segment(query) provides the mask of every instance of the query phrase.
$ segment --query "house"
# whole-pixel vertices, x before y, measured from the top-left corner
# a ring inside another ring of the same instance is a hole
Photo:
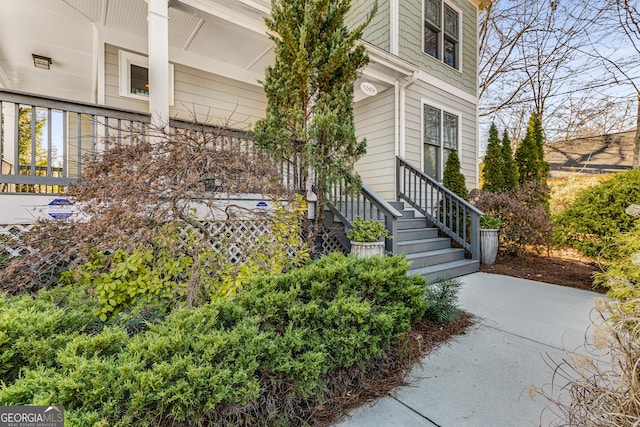
[[[593,174],[614,173],[632,168],[633,162],[634,139],[636,134],[636,129],[631,129],[624,132],[565,140],[547,142],[544,147],[545,159],[549,162],[552,176],[557,176],[568,173]]]
[[[73,181],[81,171],[81,157],[84,152],[100,149],[100,139],[121,123],[161,123],[197,120],[242,130],[248,128],[265,113],[266,98],[259,82],[266,66],[274,61],[273,46],[267,36],[263,17],[271,12],[269,0],[23,0],[4,0],[0,8],[0,100],[4,122],[0,133],[3,165],[0,185],[11,190],[0,197],[3,208],[0,223],[30,222],[34,206],[47,206],[42,199],[52,195],[15,193],[22,186],[40,185],[45,193]],[[348,225],[347,206],[356,211],[366,205],[399,236],[398,221],[412,215],[387,203],[400,201],[413,208],[470,252],[477,270],[478,248],[477,227],[478,212],[439,185],[448,153],[457,150],[469,188],[477,187],[478,171],[477,27],[479,10],[487,4],[488,0],[438,0],[406,1],[379,1],[379,11],[365,31],[364,40],[371,61],[355,85],[355,115],[358,138],[367,137],[369,153],[356,164],[366,186],[361,201],[352,200],[333,210],[334,218]],[[20,158],[18,117],[22,114],[32,114],[32,124],[41,119],[45,128],[40,156],[32,139],[31,159]],[[353,0],[354,23],[371,8],[371,0]],[[387,245],[392,252],[402,251],[400,237]],[[459,226],[469,220],[472,228]],[[425,259],[414,264],[433,264]],[[448,262],[445,253],[440,261]]]

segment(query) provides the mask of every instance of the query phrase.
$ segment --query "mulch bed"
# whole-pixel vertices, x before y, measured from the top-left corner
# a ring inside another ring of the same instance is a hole
[[[471,314],[461,313],[457,320],[448,324],[441,324],[425,319],[413,325],[411,330],[403,339],[405,344],[390,351],[385,358],[376,359],[367,364],[364,369],[354,368],[342,371],[335,376],[328,385],[328,389],[332,391],[333,395],[321,405],[317,405],[309,423],[314,426],[328,426],[340,421],[352,410],[386,395],[394,388],[407,384],[406,377],[413,366],[422,358],[457,335],[465,334],[467,328],[474,324]]]
[[[593,273],[600,271],[593,262],[574,253],[564,251],[560,252],[552,252],[548,255],[544,254],[524,253],[517,256],[499,252],[495,264],[490,266],[482,265],[480,269],[484,272],[522,278],[598,292],[603,294],[607,292],[607,288],[593,285]]]

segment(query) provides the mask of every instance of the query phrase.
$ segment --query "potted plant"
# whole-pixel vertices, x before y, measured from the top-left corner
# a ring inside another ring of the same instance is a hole
[[[481,260],[482,264],[491,265],[495,263],[499,245],[499,229],[503,223],[499,218],[489,215],[484,215],[480,217],[480,234],[481,256]]]
[[[379,240],[385,238],[391,238],[386,228],[378,220],[365,220],[358,216],[352,223],[352,228],[347,231],[346,235],[351,241],[351,253],[355,255],[364,257],[376,255],[384,255],[384,240]]]

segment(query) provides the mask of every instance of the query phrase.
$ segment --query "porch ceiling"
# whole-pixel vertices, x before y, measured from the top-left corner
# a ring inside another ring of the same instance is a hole
[[[101,44],[108,43],[145,53],[147,49],[147,3],[143,0],[0,0],[0,87],[86,102],[97,102],[98,73],[101,68]],[[270,0],[169,0],[169,35],[170,59],[182,64],[253,84],[263,77],[265,67],[274,62],[272,43],[267,37],[263,17],[270,9]],[[359,88],[361,80],[373,83],[379,91],[391,86],[394,77],[387,66],[377,62],[375,54],[370,65],[356,85],[356,101],[366,97]],[[32,53],[53,58],[50,70],[34,68]]]
[[[118,34],[117,40],[147,40],[147,3],[143,0],[1,0],[0,5],[0,87],[89,102],[96,102],[96,78],[99,66],[99,42],[110,42],[111,35]],[[212,62],[224,63],[226,74],[232,74],[237,69],[237,75],[254,84],[263,74],[265,66],[274,61],[273,53],[262,18],[264,10],[268,10],[268,2],[261,0],[171,0],[169,11],[169,44],[172,52],[180,52],[180,63],[216,73],[211,67]],[[50,70],[36,69],[33,64],[32,53],[53,58]],[[137,51],[147,47],[136,43]]]

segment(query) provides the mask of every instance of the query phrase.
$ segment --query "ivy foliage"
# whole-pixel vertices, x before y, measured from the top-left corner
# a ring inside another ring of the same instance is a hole
[[[69,425],[105,426],[284,425],[298,424],[300,419],[296,408],[316,406],[328,398],[324,380],[336,370],[364,364],[400,342],[399,338],[409,330],[410,324],[423,316],[428,305],[423,296],[427,287],[423,278],[407,276],[408,264],[402,257],[378,257],[362,259],[333,253],[305,267],[279,275],[262,275],[254,277],[232,298],[220,300],[191,309],[175,309],[163,320],[133,334],[117,321],[96,331],[86,327],[96,324],[95,304],[89,294],[79,294],[81,286],[61,286],[52,291],[41,291],[35,298],[25,295],[0,299],[0,348],[1,372],[0,405],[64,405]]]

